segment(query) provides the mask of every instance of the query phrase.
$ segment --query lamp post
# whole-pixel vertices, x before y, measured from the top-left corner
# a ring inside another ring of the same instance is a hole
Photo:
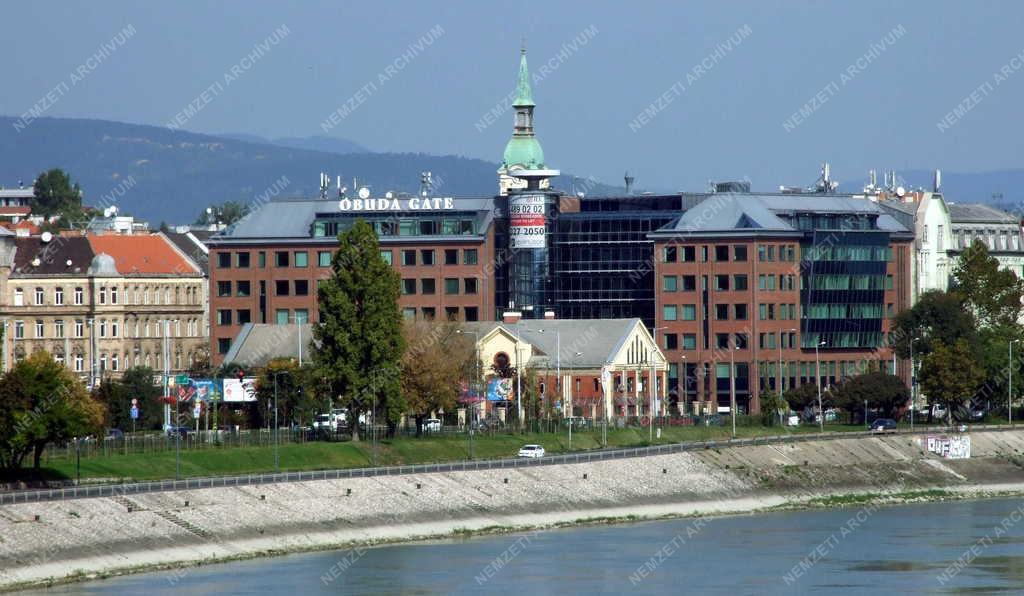
[[[915,337],[910,340],[909,344],[911,372],[911,396],[910,418],[911,430],[913,433],[914,425],[914,411],[916,404],[916,395],[915,391],[916,383],[916,375],[915,364],[913,354],[913,343],[921,339],[919,337]]]
[[[279,459],[279,437],[278,408],[278,377],[282,375],[289,375],[289,371],[280,371],[273,374],[274,382],[274,459],[275,473],[280,472]]]
[[[818,341],[815,346],[816,366],[815,372],[819,410],[819,426],[820,432],[823,432],[824,414],[821,391],[821,375],[819,353],[819,347],[826,345],[826,341]]]
[[[653,350],[650,357],[651,372],[651,381],[650,396],[649,413],[650,417],[649,432],[649,443],[653,443],[653,430],[655,411],[655,405],[657,388],[656,365]],[[663,330],[668,329],[667,325],[662,327],[654,327],[652,330],[652,340],[654,345],[654,349],[657,350],[656,334],[658,330]]]
[[[478,392],[482,392],[482,380],[480,377],[480,372],[481,366],[479,352],[479,333],[476,331],[467,331],[460,329],[455,333],[470,335],[474,335],[474,348],[475,360],[474,367],[476,374],[478,385]],[[468,409],[468,420],[469,430],[468,434],[469,450],[469,456],[471,460],[474,458],[474,448],[473,437],[474,433],[473,418],[477,404],[473,403]]]
[[[1013,344],[1019,341],[1017,338],[1009,342],[1008,367],[1008,421],[1011,427],[1013,423],[1012,412],[1012,352]]]
[[[516,321],[515,359],[516,367],[516,396],[518,422],[522,430],[523,427],[523,408],[522,403],[521,380],[520,351],[520,322]]]
[[[683,407],[685,411],[688,398],[688,374],[686,364],[686,355],[682,355],[681,358],[682,369],[683,401]],[[696,416],[696,407],[694,413]]]
[[[730,356],[730,407],[732,422],[732,438],[736,439],[736,410],[737,406],[736,402],[735,383],[735,371],[734,352],[740,349],[735,340],[735,334],[730,334],[732,337],[732,345],[729,350]]]
[[[569,408],[568,424],[569,440],[569,450],[572,451],[572,428],[574,420],[574,415],[571,397],[568,404]],[[577,370],[578,366],[578,359],[583,355],[582,352],[575,352],[573,359],[573,370]],[[570,396],[573,389],[570,386]]]

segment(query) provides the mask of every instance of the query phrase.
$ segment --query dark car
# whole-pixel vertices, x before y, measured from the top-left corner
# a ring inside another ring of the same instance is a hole
[[[189,433],[189,428],[181,426],[177,427],[170,426],[166,428],[166,433],[169,438],[174,438],[176,434],[180,436],[183,439],[187,438]]]
[[[109,439],[119,440],[124,438],[124,433],[120,429],[112,428],[108,428],[106,438]]]
[[[871,431],[877,433],[882,433],[897,430],[897,425],[895,420],[886,418],[880,418],[873,422],[870,427]]]

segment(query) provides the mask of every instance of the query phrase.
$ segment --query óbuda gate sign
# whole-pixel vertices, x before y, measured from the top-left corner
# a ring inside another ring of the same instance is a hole
[[[400,199],[390,198],[342,199],[338,201],[338,207],[340,211],[426,211],[455,210],[454,197],[412,197]]]

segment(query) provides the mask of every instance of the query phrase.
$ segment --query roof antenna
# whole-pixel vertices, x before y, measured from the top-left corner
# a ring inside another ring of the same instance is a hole
[[[941,170],[936,168],[934,172],[933,187],[933,192],[937,193],[941,192]]]
[[[629,171],[626,171],[624,177],[626,192],[627,195],[630,196],[632,195],[632,190],[633,184],[635,180],[635,177],[630,175]]]

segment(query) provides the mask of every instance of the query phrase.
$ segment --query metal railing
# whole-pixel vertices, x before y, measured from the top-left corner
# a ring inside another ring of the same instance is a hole
[[[120,496],[134,494],[227,487],[252,486],[290,482],[346,479],[370,477],[516,468],[585,463],[618,459],[663,455],[699,450],[738,446],[804,442],[879,435],[868,431],[846,431],[842,432],[810,433],[744,438],[687,442],[645,447],[605,449],[554,455],[537,458],[509,458],[486,460],[467,460],[444,463],[325,470],[194,478],[70,487],[50,489],[0,492],[0,505],[73,499]],[[935,433],[937,428],[889,431],[886,435],[919,435]],[[1009,431],[1017,429],[1004,425],[975,425],[970,427],[970,431]]]

